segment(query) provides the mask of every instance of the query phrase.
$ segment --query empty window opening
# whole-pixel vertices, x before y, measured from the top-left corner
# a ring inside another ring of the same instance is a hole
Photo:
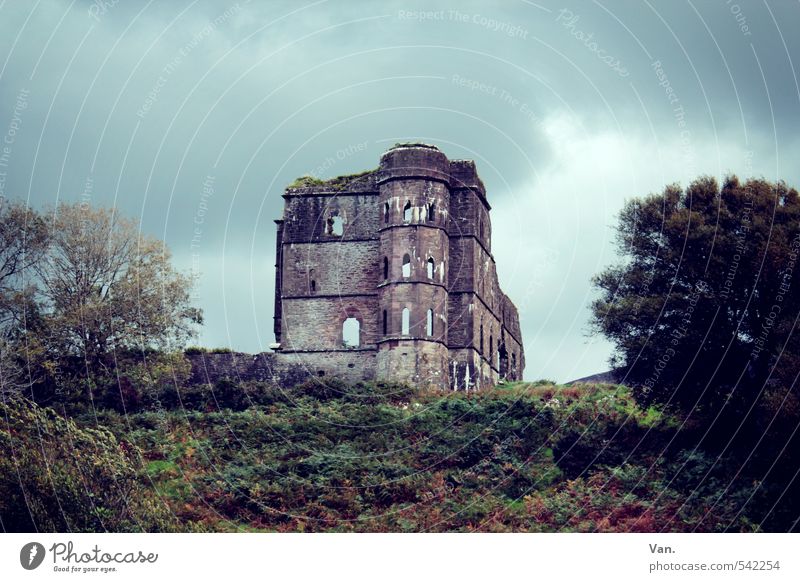
[[[358,347],[360,344],[360,323],[355,317],[349,317],[344,322],[342,328],[342,336],[344,347]]]
[[[512,352],[511,357],[511,372],[512,376],[516,377],[516,353]]]
[[[428,208],[427,219],[428,222],[433,222],[435,221],[436,213],[435,203],[431,202]]]
[[[509,373],[509,355],[504,342],[501,341],[498,346],[498,365],[501,378],[502,377],[507,377]]]
[[[481,324],[480,328],[479,349],[480,354],[483,354],[484,350],[484,334],[483,325]]]
[[[426,336],[433,336],[433,310],[428,308],[426,319]]]
[[[384,223],[388,224],[390,215],[390,205],[387,201],[384,205]]]
[[[412,217],[412,214],[411,205],[410,201],[407,201],[404,207],[403,216],[404,223],[405,222],[410,222]]]
[[[383,262],[383,278],[384,280],[388,280],[389,276],[389,262],[388,257],[384,257]]]
[[[434,277],[434,273],[435,263],[433,258],[429,258],[427,261],[427,278],[432,280]]]
[[[489,344],[488,359],[491,364],[493,360],[493,337],[491,334],[489,340]]]
[[[405,254],[403,258],[402,269],[402,275],[405,279],[411,276],[411,259],[409,254]]]
[[[402,312],[402,326],[401,331],[402,335],[409,335],[410,331],[410,311],[408,308],[404,308]]]
[[[388,315],[387,310],[383,310],[383,315],[382,326],[383,334],[386,335],[388,334]]]
[[[335,236],[343,236],[343,221],[342,217],[338,216],[332,217],[331,233]]]
[[[310,285],[311,291],[314,292],[316,291],[316,281],[312,279]]]
[[[343,236],[343,221],[342,217],[338,215],[338,211],[334,211],[335,213],[328,217],[325,223],[326,226],[325,229],[326,234],[336,236]]]
[[[484,236],[484,229],[482,220],[480,221],[479,222],[479,235],[482,240]]]

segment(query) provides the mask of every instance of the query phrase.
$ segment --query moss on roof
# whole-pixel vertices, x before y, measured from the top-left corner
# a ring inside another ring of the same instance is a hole
[[[326,186],[333,190],[341,190],[354,180],[373,173],[376,170],[365,170],[360,172],[352,174],[339,176],[325,180],[313,176],[307,175],[299,177],[289,184],[288,188],[299,188],[321,186]]]

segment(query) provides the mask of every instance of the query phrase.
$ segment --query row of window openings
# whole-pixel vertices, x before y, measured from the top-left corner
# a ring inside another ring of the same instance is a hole
[[[325,230],[326,234],[334,236],[342,236],[344,228],[343,217],[336,215],[330,215],[326,221],[325,226]],[[425,222],[435,222],[436,218],[436,208],[435,203],[431,203],[425,206],[426,212]],[[411,202],[407,201],[403,210],[403,218],[404,222],[411,222],[412,218],[412,209]],[[387,201],[384,205],[384,222],[388,224],[390,215],[390,205]]]
[[[356,318],[352,317],[346,319],[343,324],[342,333],[344,345],[348,347],[358,347],[360,344],[360,323]],[[410,310],[404,307],[401,317],[401,335],[410,335]],[[431,337],[434,331],[434,317],[432,309],[428,309],[426,315],[426,336]],[[489,335],[489,345],[488,358],[490,362],[499,366],[500,353],[497,354],[497,362],[494,361],[494,347],[493,336]],[[383,335],[388,335],[389,331],[389,324],[388,311],[383,309],[382,318],[382,327]],[[481,326],[479,339],[480,353],[484,355],[484,340],[483,327]],[[516,371],[516,353],[511,353],[511,369]]]
[[[360,322],[355,317],[350,317],[343,322],[342,331],[343,344],[347,347],[360,347]],[[410,335],[410,309],[404,308],[401,315],[401,335]],[[426,336],[432,337],[434,332],[434,314],[432,309],[428,309],[426,315]],[[382,327],[383,335],[388,335],[389,331],[389,324],[388,311],[383,309]]]
[[[409,254],[404,254],[401,271],[402,277],[407,278],[411,276],[411,258]],[[426,270],[427,278],[432,280],[434,278],[435,262],[433,258],[428,258],[426,262]],[[383,280],[389,280],[389,274],[390,266],[388,257],[384,257],[383,262]]]
[[[326,224],[326,234],[334,236],[343,236],[344,225],[342,217],[337,215],[328,217]],[[432,203],[426,206],[426,222],[434,222],[436,214],[435,203]],[[407,201],[403,213],[403,218],[404,222],[410,222],[412,218],[411,202]],[[388,224],[390,215],[390,205],[387,201],[384,206],[384,222]],[[484,237],[484,228],[483,221],[479,220],[479,235],[482,240]]]
[[[403,258],[402,275],[405,279],[411,276],[411,261],[410,257],[407,253]],[[435,262],[433,258],[429,258],[426,263],[427,278],[433,280],[434,276]],[[388,280],[389,276],[389,261],[387,257],[384,257],[383,270],[383,276],[384,280]],[[316,282],[313,278],[310,282],[310,288],[311,292],[316,292]]]
[[[410,335],[410,312],[409,308],[403,308],[401,315],[401,335]],[[432,309],[428,309],[426,313],[426,336],[433,336],[434,330],[434,317]],[[388,313],[387,310],[383,310],[383,315],[382,330],[384,336],[390,333]]]
[[[435,203],[431,203],[426,206],[426,222],[435,222],[436,218],[436,208]],[[412,207],[410,201],[406,201],[403,211],[403,222],[411,222],[412,218]],[[384,223],[388,224],[390,219],[391,209],[389,202],[384,203]],[[479,219],[479,232],[481,240],[484,236],[484,228],[483,221]]]
[[[432,202],[425,206],[425,222],[435,222],[436,218],[436,205]],[[410,201],[407,201],[403,209],[403,222],[411,222],[412,218],[412,206]],[[388,224],[390,219],[391,209],[389,202],[384,203],[384,223]]]

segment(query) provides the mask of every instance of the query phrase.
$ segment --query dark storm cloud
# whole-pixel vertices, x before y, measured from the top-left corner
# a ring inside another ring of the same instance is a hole
[[[202,342],[256,352],[271,342],[274,220],[281,214],[281,189],[297,175],[314,173],[324,177],[373,168],[382,152],[397,140],[422,139],[439,145],[451,158],[475,158],[494,207],[494,247],[503,286],[520,307],[528,352],[528,377],[548,376],[562,381],[604,368],[609,346],[584,339],[591,275],[614,259],[611,226],[623,200],[702,173],[758,175],[800,183],[797,166],[800,99],[793,62],[800,60],[799,40],[788,27],[800,14],[798,3],[694,2],[394,2],[51,2],[5,2],[0,10],[1,132],[14,128],[2,193],[27,199],[37,206],[84,199],[141,218],[143,229],[168,240],[180,268],[200,271],[197,301],[207,312]]]

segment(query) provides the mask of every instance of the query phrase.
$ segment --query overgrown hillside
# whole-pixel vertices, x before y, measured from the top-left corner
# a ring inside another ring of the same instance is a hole
[[[3,450],[25,451],[24,496],[28,503],[46,504],[57,492],[45,482],[47,467],[38,456],[45,454],[58,475],[86,473],[80,466],[103,472],[103,479],[82,479],[87,499],[112,489],[115,476],[126,479],[135,472],[136,498],[161,500],[156,506],[120,502],[108,512],[142,512],[141,518],[107,520],[113,530],[170,529],[313,531],[751,531],[763,528],[787,531],[786,516],[772,507],[772,485],[754,480],[736,462],[693,446],[699,427],[651,409],[638,408],[626,387],[607,385],[556,386],[548,383],[506,385],[479,393],[424,394],[400,385],[350,385],[310,382],[287,391],[264,384],[236,385],[225,381],[211,389],[180,390],[170,401],[163,394],[156,407],[126,415],[106,409],[81,414],[74,426],[35,406],[20,415],[12,401],[1,405]],[[26,520],[10,517],[7,499],[21,499],[15,473],[20,456],[0,458],[0,513],[5,528],[25,527]],[[93,530],[97,521],[74,519],[36,522],[37,527]],[[48,435],[55,426],[71,438],[49,438],[46,449],[62,448],[63,454],[42,453],[39,427]],[[77,500],[74,511],[86,513],[88,504]],[[71,486],[71,496],[80,498],[80,486]],[[175,516],[166,521],[161,510]]]

